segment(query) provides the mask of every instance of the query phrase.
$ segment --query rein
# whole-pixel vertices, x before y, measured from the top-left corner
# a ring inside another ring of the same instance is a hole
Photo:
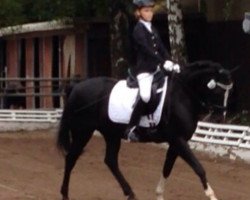
[[[90,107],[95,105],[105,99],[109,97],[109,93],[100,98],[95,101],[92,102],[86,105],[81,107],[73,112],[75,113],[73,114],[77,114],[89,108]]]

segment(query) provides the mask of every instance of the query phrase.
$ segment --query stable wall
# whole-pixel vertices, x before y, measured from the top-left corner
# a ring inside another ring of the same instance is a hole
[[[6,46],[6,63],[5,63],[7,71],[6,78],[70,78],[77,74],[84,78],[87,74],[86,38],[86,34],[82,33],[76,34],[54,35],[52,30],[52,32],[44,34],[36,33],[37,34],[27,35],[23,34],[20,36],[16,35],[5,38]],[[57,97],[47,95],[53,93],[52,81],[47,80],[35,85],[33,81],[22,82],[22,86],[24,87],[27,94],[38,93],[48,94],[39,97],[31,96],[26,97],[26,108],[48,108],[61,107],[64,105],[59,105]],[[63,104],[62,100],[59,104]],[[9,81],[6,86],[10,83]]]

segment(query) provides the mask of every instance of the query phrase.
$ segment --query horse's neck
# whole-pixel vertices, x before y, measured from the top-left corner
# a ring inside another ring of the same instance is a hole
[[[201,110],[201,108],[200,99],[196,92],[192,88],[187,85],[186,81],[181,78],[180,79],[180,75],[177,75],[172,85],[173,88],[171,88],[171,95],[169,95],[170,101],[170,106],[173,108],[175,107],[178,108],[182,107],[182,110],[184,107],[184,110],[190,114],[189,116],[195,121],[199,120],[198,119],[198,116]],[[167,112],[174,110],[176,109],[168,109],[169,108],[169,104],[167,104],[166,108],[167,108]],[[166,102],[169,103],[169,101]]]
[[[195,81],[199,80],[202,81],[204,77],[209,76],[209,74],[213,74],[219,67],[220,66],[209,61],[198,61],[200,62],[195,62],[188,65],[184,68],[183,72],[182,77],[187,83],[192,83],[195,79]]]
[[[205,63],[200,64],[199,62],[196,63],[191,65],[184,69],[177,79],[183,92],[186,93],[183,95],[187,95],[187,98],[189,98],[194,106],[195,107],[199,107],[200,104],[201,106],[202,100],[200,95],[203,93],[202,85],[204,85],[204,80],[208,77],[212,75],[216,69]]]

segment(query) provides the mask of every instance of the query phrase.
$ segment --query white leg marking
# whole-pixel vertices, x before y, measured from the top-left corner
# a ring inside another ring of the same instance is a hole
[[[160,180],[157,186],[156,190],[157,200],[164,200],[164,196],[163,196],[165,185],[166,179],[162,176],[164,175],[161,175]]]
[[[216,196],[215,195],[214,191],[213,190],[209,184],[210,183],[207,183],[207,187],[208,187],[205,191],[206,196],[211,200],[218,200]]]

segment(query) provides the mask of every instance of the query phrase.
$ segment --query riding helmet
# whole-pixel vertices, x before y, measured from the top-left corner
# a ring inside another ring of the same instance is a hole
[[[145,7],[154,7],[155,5],[155,1],[153,0],[133,0],[133,4],[138,8]]]

